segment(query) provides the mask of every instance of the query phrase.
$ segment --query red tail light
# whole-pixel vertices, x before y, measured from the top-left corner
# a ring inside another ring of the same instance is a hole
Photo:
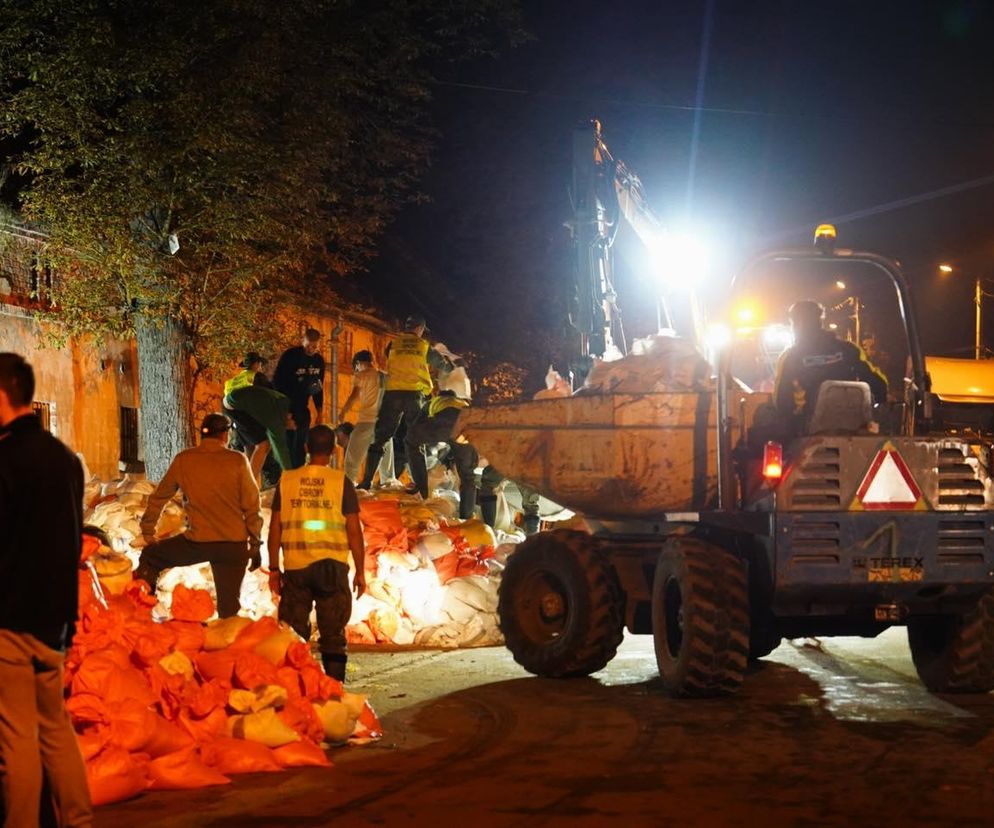
[[[783,472],[783,452],[782,445],[776,442],[770,441],[765,444],[763,459],[763,477],[769,483],[776,483],[782,478]]]

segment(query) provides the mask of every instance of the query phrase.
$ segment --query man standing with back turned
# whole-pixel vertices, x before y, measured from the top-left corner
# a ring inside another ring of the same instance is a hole
[[[62,443],[43,430],[31,407],[35,384],[32,367],[15,353],[0,353],[0,682],[0,758],[7,828],[36,828],[39,824],[43,768],[50,787],[59,826],[91,826],[92,811],[83,761],[63,699],[63,652],[71,645],[78,608],[78,570],[81,547],[83,474],[80,462]]]
[[[351,594],[348,581],[350,551],[356,564],[354,586],[357,599],[365,591],[364,544],[357,497],[352,483],[343,472],[328,465],[335,450],[335,432],[327,426],[320,425],[311,430],[308,440],[309,461],[307,465],[284,473],[273,501],[268,543],[271,570],[270,585],[273,592],[280,596],[279,619],[290,625],[306,641],[311,636],[310,613],[315,607],[320,638],[319,645],[325,674],[344,682],[347,657],[345,628],[351,614]],[[282,547],[282,572],[279,564]]]
[[[429,347],[429,343],[422,337],[428,328],[423,316],[408,316],[403,331],[388,345],[386,371],[385,390],[376,419],[373,438],[367,453],[365,470],[362,481],[357,484],[358,488],[369,489],[388,441],[392,440],[402,420],[409,429],[418,417],[427,395],[431,393],[433,385],[428,363],[444,364],[444,357]]]

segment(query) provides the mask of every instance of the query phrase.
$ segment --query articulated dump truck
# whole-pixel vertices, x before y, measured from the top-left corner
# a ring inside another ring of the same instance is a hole
[[[747,290],[754,274],[796,268],[834,280],[840,266],[869,271],[886,282],[907,352],[903,389],[892,380],[889,402],[874,407],[865,382],[823,382],[809,426],[802,436],[786,436],[779,428],[769,391],[754,390],[737,375],[735,364],[747,348],[734,338],[714,361],[715,369],[694,388],[636,393],[602,393],[465,410],[457,427],[502,474],[583,515],[589,531],[551,530],[528,538],[509,560],[500,591],[500,623],[512,656],[532,674],[554,677],[584,676],[602,669],[613,657],[626,629],[635,634],[652,634],[660,677],[669,694],[704,697],[737,691],[749,660],[769,654],[784,637],[844,635],[874,636],[893,625],[906,625],[913,659],[922,681],[935,692],[987,692],[994,689],[994,523],[990,435],[939,429],[907,285],[896,263],[878,255],[823,245],[821,249],[776,251],[756,258],[733,283],[733,293]]]

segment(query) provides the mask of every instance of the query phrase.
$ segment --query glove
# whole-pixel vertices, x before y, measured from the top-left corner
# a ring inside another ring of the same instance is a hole
[[[251,553],[249,562],[248,571],[252,572],[260,568],[262,564],[261,559],[261,551],[258,549]]]

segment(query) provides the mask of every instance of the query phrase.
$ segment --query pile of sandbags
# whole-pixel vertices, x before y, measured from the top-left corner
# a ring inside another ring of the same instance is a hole
[[[461,521],[452,516],[452,502],[444,496],[428,500],[391,493],[378,493],[360,498],[360,512],[366,544],[367,593],[354,603],[347,633],[351,643],[457,647],[497,645],[503,642],[497,619],[497,590],[508,546],[498,556],[496,538],[491,529],[478,520]]]
[[[577,390],[576,395],[593,394],[697,391],[709,389],[711,367],[689,340],[661,334],[635,341],[631,353],[617,360],[600,360],[595,362],[585,381],[584,386]]]
[[[273,618],[254,620],[238,616],[204,625],[214,613],[214,603],[206,592],[177,585],[172,595],[170,622],[153,622],[150,611],[156,602],[143,581],[131,581],[119,596],[103,595],[84,571],[81,583],[78,631],[65,663],[65,678],[69,693],[67,705],[85,761],[93,802],[101,804],[128,798],[148,789],[186,789],[226,783],[234,773],[277,770],[304,765],[330,766],[321,743],[361,742],[380,737],[381,728],[366,697],[346,692],[339,681],[326,676],[311,654],[308,644]]]
[[[494,555],[499,538],[479,520],[459,521],[457,493],[443,489],[427,501],[387,488],[361,497],[360,504],[366,550],[367,595],[355,603],[347,632],[351,643],[455,647],[495,645],[503,642],[496,616],[497,592],[504,556]],[[117,593],[129,579],[121,555],[136,567],[141,547],[139,523],[154,485],[130,474],[120,482],[100,485],[100,493],[83,520],[106,531],[118,557],[95,557],[96,573],[110,591]],[[209,564],[168,569],[159,579],[152,615],[157,620],[170,620],[172,596],[178,585],[216,595]],[[254,620],[277,615],[266,573],[261,569],[246,573],[240,594],[241,614]],[[185,518],[181,504],[175,499],[166,505],[156,535],[161,539],[184,530]],[[479,588],[468,605],[458,581],[477,577]],[[265,541],[271,510],[263,505],[263,561],[269,561]],[[524,535],[499,533],[500,540],[513,545]],[[264,504],[272,503],[269,491],[263,499]]]

